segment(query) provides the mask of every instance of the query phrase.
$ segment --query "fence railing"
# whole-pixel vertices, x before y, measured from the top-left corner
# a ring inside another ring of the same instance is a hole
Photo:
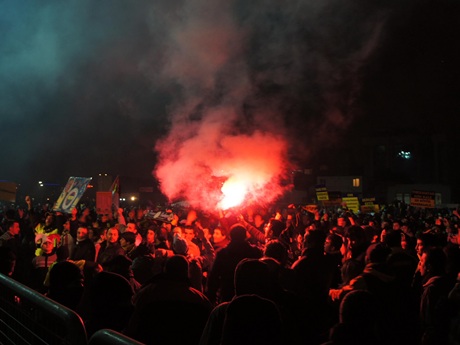
[[[0,339],[2,344],[60,344],[67,345],[80,344],[87,344],[86,332],[81,318],[73,311],[55,302],[27,287],[4,275],[0,274]]]
[[[88,344],[95,345],[139,345],[140,343],[115,331],[104,329],[95,333],[88,342],[86,331],[82,320],[78,314],[18,282],[0,273],[0,344],[5,345],[46,345],[50,344],[57,345],[84,345]]]
[[[118,332],[112,330],[106,329],[102,329],[93,334],[90,339],[88,345],[141,345],[143,344]]]

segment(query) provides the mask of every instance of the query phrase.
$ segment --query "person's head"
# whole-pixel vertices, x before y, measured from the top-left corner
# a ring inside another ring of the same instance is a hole
[[[345,216],[339,216],[337,219],[337,226],[344,228],[347,224],[347,220],[346,220]]]
[[[420,258],[424,250],[435,245],[435,235],[429,233],[425,233],[417,237],[415,249],[419,258]]]
[[[162,226],[158,231],[157,235],[158,241],[163,242],[167,240],[168,236],[168,229],[166,227]]]
[[[232,242],[244,242],[246,239],[246,230],[241,224],[237,223],[232,226],[230,230],[230,237]]]
[[[9,221],[8,224],[8,230],[11,235],[15,236],[19,234],[20,232],[20,227],[19,222],[15,221]]]
[[[356,290],[348,293],[343,299],[340,305],[339,316],[340,322],[351,325],[355,325],[359,327],[369,327],[369,325],[375,322],[375,312],[377,308],[377,302],[375,296],[364,290]]]
[[[366,237],[366,241],[369,243],[375,243],[379,241],[379,234],[376,228],[371,226],[364,226],[363,229]]]
[[[128,218],[131,219],[135,219],[136,215],[136,210],[134,209],[130,209],[132,210],[129,210],[128,214]]]
[[[131,232],[126,232],[122,234],[121,233],[119,241],[122,248],[126,251],[130,251],[134,246],[136,238],[136,234],[135,234]]]
[[[77,230],[77,241],[81,241],[86,239],[87,237],[88,239],[88,228],[86,227],[79,227]]]
[[[447,260],[446,255],[441,248],[425,248],[422,253],[420,260],[420,273],[423,277],[427,276],[430,277],[445,274],[446,270],[446,266]]]
[[[88,228],[88,238],[92,241],[94,242],[99,236],[99,229],[95,228],[97,229],[92,228]]]
[[[288,251],[286,247],[278,240],[271,240],[271,241],[267,243],[265,247],[264,256],[267,257],[272,258],[278,261],[281,265],[285,266],[287,262],[288,258]]]
[[[92,307],[96,310],[105,311],[124,311],[124,309],[118,309],[125,307],[132,308],[132,297],[134,293],[129,281],[124,277],[119,274],[106,271],[102,271],[95,275],[88,287],[88,297]]]
[[[216,244],[218,244],[225,240],[227,238],[227,234],[225,230],[221,228],[215,228],[212,235],[213,241]]]
[[[185,227],[184,230],[184,237],[186,241],[190,242],[195,237],[195,233],[193,228],[189,227]]]
[[[102,216],[101,214],[100,220],[102,224],[104,224],[108,222],[109,220],[109,216],[107,214],[103,214]]]
[[[136,211],[136,216],[137,220],[139,220],[143,219],[144,215],[144,210],[142,208],[138,208]]]
[[[107,228],[103,228],[99,233],[99,239],[102,241],[106,241],[107,239],[107,234],[108,230]]]
[[[142,285],[146,283],[156,275],[160,273],[159,268],[163,268],[159,265],[155,265],[155,260],[152,256],[148,255],[143,255],[145,256],[140,256],[135,258],[132,263],[131,268],[135,279]]]
[[[309,249],[318,249],[322,250],[324,249],[325,241],[325,235],[322,231],[318,230],[307,230],[304,235],[304,248]]]
[[[146,241],[149,245],[150,244],[155,242],[155,231],[152,229],[148,229],[146,235]]]
[[[54,248],[54,244],[52,239],[47,236],[43,236],[42,239],[41,248],[44,254],[51,254]]]
[[[177,236],[182,238],[183,236],[183,229],[181,227],[178,226],[174,227],[174,228],[172,232],[173,232],[173,236]]]
[[[53,265],[49,273],[49,286],[48,297],[61,304],[71,309],[75,310],[79,303],[83,292],[83,280],[84,280],[82,272],[77,265],[69,261],[61,261]]]
[[[45,221],[45,226],[51,226],[54,222],[54,215],[50,213],[49,212],[46,216]]]
[[[285,228],[285,224],[281,221],[277,219],[273,218],[271,218],[264,228],[265,234],[267,238],[278,238],[281,233]]]
[[[257,259],[242,259],[235,268],[234,277],[235,295],[238,296],[248,294],[256,294],[265,298],[271,298],[272,290],[272,279],[268,264],[265,263]]]
[[[119,274],[125,278],[129,280],[133,275],[131,268],[132,262],[132,261],[128,256],[124,255],[117,255],[114,257],[105,264],[104,269],[104,270],[115,273]]]
[[[110,243],[114,243],[118,242],[120,234],[118,229],[114,227],[111,227],[113,228],[108,229],[106,237],[107,237],[107,242]]]
[[[69,232],[70,230],[70,220],[66,220],[63,225],[63,231]]]
[[[348,229],[349,247],[352,251],[353,249],[358,247],[364,243],[365,243],[366,239],[366,237],[363,229],[359,226],[352,226]]]
[[[234,298],[229,304],[226,311],[226,315],[222,330],[222,345],[244,345],[248,344],[255,345],[273,345],[284,344],[283,340],[284,336],[282,323],[279,311],[274,302],[256,295],[243,295]]]
[[[390,248],[385,244],[379,243],[375,243],[377,244],[371,244],[366,251],[366,254],[365,259],[366,263],[370,263],[377,264],[386,262],[387,259],[391,252]]]
[[[164,268],[164,272],[167,277],[172,280],[181,281],[187,281],[188,279],[189,264],[186,258],[182,255],[174,255],[166,260]]]
[[[401,246],[401,236],[402,232],[399,230],[394,230],[387,232],[387,233],[385,237],[385,243],[391,248],[400,248]]]
[[[126,227],[125,232],[137,233],[137,227],[135,223],[131,222],[129,222]]]
[[[201,230],[203,230],[203,234],[205,238],[209,241],[211,240],[212,235],[209,228],[207,227],[205,227]]]
[[[334,234],[330,234],[326,237],[324,245],[324,251],[329,254],[339,252],[342,246],[343,242],[342,238],[338,235]]]
[[[402,233],[401,236],[401,248],[405,250],[408,250],[409,248],[408,243],[408,239],[406,234],[404,233]]]

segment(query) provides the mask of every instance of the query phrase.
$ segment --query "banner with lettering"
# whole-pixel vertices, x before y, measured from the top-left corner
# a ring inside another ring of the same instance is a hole
[[[54,211],[59,211],[65,213],[71,213],[72,209],[76,206],[86,190],[88,185],[92,178],[90,177],[70,177],[64,189],[55,204],[53,208]]]

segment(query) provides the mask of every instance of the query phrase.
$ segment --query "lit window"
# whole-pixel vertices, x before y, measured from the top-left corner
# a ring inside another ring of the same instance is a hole
[[[353,181],[353,187],[360,187],[360,179],[358,178],[354,178]]]

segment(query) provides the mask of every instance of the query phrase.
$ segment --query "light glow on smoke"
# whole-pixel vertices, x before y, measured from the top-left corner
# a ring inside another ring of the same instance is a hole
[[[219,204],[219,208],[224,210],[240,205],[244,200],[246,196],[248,189],[244,181],[238,181],[232,177],[226,181],[223,185],[221,190],[223,194],[223,198]]]
[[[374,25],[368,18],[363,25],[367,39],[361,39],[353,52],[339,59],[347,62],[345,67],[334,58],[328,57],[329,49],[325,49],[319,59],[314,56],[312,47],[304,46],[305,35],[291,35],[299,30],[295,23],[306,23],[305,17],[296,17],[300,13],[323,13],[321,5],[313,11],[294,9],[274,0],[265,10],[240,3],[197,0],[192,2],[182,2],[181,9],[161,18],[165,28],[164,65],[157,77],[165,81],[174,81],[174,93],[176,100],[167,110],[171,116],[171,128],[162,140],[156,141],[155,150],[158,154],[158,161],[153,174],[159,180],[162,193],[172,201],[184,198],[191,207],[207,210],[224,209],[256,202],[271,203],[286,191],[286,177],[293,168],[288,160],[308,156],[314,144],[319,148],[324,142],[328,143],[336,130],[343,131],[351,122],[355,98],[360,86],[355,80],[362,64],[375,48],[383,25]],[[277,31],[276,23],[289,26]],[[335,34],[330,38],[332,46],[336,47]],[[319,91],[322,100],[313,100]],[[329,34],[316,36],[322,41]],[[309,77],[315,86],[302,89],[310,84]],[[306,73],[312,67],[316,73]],[[324,12],[330,12],[327,5]],[[350,79],[346,85],[341,82]]]
[[[268,133],[255,132],[251,135],[225,135],[221,133],[212,140],[212,130],[207,130],[208,136],[197,135],[186,141],[180,142],[172,140],[161,142],[163,152],[175,152],[175,154],[162,156],[156,171],[157,177],[161,182],[162,192],[172,200],[183,198],[192,206],[207,210],[214,210],[218,207],[225,209],[236,206],[246,202],[271,202],[282,194],[286,187],[282,187],[280,182],[286,174],[285,168],[288,166],[286,157],[287,143],[281,138]]]

